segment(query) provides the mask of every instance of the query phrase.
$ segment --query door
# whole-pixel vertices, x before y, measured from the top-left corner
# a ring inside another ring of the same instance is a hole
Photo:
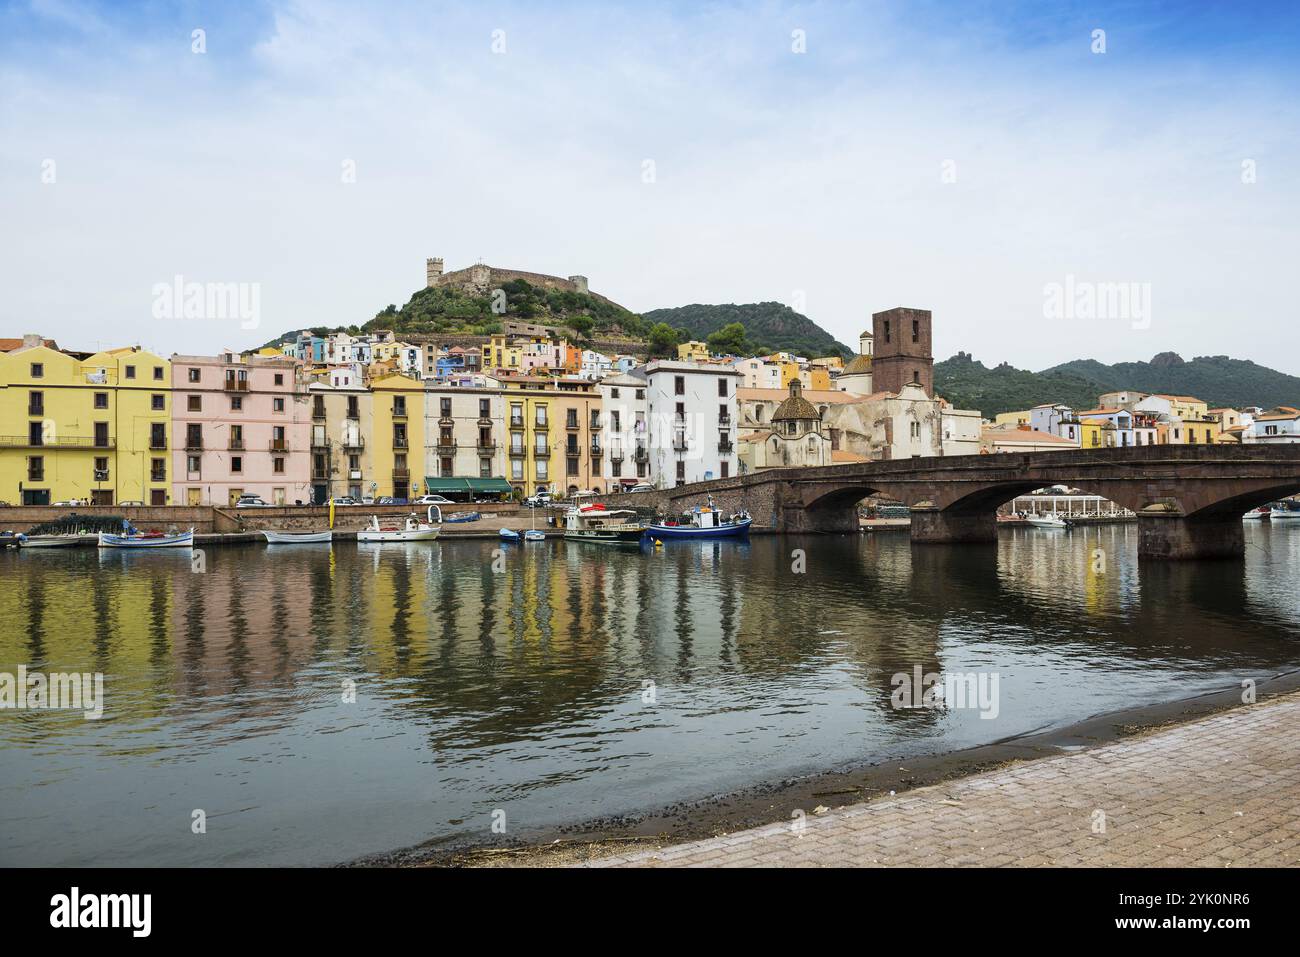
[[[189,506],[199,506],[201,503],[201,489],[191,487],[186,489],[186,504]]]
[[[282,506],[286,504],[286,498],[285,489],[282,487],[273,488],[273,505]]]
[[[228,506],[233,507],[236,503],[243,493],[242,488],[233,488],[229,490],[228,496]]]
[[[150,506],[165,506],[167,503],[167,492],[163,489],[152,489],[150,492]]]

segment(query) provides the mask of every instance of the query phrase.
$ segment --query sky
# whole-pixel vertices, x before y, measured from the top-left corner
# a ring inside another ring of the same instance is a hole
[[[0,4],[0,337],[38,332],[76,350],[137,343],[165,355],[257,346],[292,328],[360,323],[424,285],[425,257],[589,278],[591,288],[636,311],[694,303],[784,301],[852,345],[874,312],[901,305],[933,310],[936,359],[964,350],[985,363],[1040,369],[1076,358],[1141,361],[1159,352],[1236,356],[1300,375],[1300,319],[1295,288],[1300,210],[1300,4],[1092,3],[397,3],[301,2],[140,4],[34,0]],[[244,312],[187,311],[167,294],[179,281],[205,290],[234,282],[245,296]]]

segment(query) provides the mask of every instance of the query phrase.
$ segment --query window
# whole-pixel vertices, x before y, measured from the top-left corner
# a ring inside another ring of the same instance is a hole
[[[229,433],[229,447],[232,449],[243,449],[242,425],[231,425]]]
[[[487,399],[479,399],[479,418],[490,418],[490,401]]]
[[[573,408],[566,409],[566,427],[570,429],[574,429],[578,428],[578,421],[577,410]]]
[[[891,324],[890,320],[885,320],[883,324],[884,328],[884,339],[887,344],[891,341]]]
[[[281,397],[275,397],[273,400],[273,412],[280,413],[284,412],[285,408],[285,400]]]
[[[150,504],[153,506],[165,506],[167,503],[167,493],[165,489],[150,489]]]
[[[153,367],[153,379],[156,381],[163,381],[163,373],[164,371],[162,367]]]
[[[684,484],[686,476],[685,469],[685,461],[678,461],[676,464],[676,479],[678,484]]]
[[[29,396],[28,415],[44,415],[43,392],[37,391],[30,391]]]
[[[161,458],[153,458],[151,461],[151,475],[150,480],[153,482],[162,482],[166,481],[166,474],[165,459]]]
[[[132,380],[136,378],[136,368],[132,365],[128,365],[124,367],[124,377]]]
[[[440,397],[440,415],[443,417],[452,417],[452,402],[450,397]]]
[[[480,477],[491,477],[492,475],[491,458],[480,458]]]
[[[276,451],[281,450],[287,450],[287,445],[285,427],[281,426],[274,426],[272,430],[271,449]]]
[[[151,394],[151,409],[154,411],[165,411],[165,395],[161,394]]]
[[[163,449],[167,448],[166,435],[168,425],[165,423],[153,423],[150,427],[150,449]]]
[[[232,396],[230,400],[230,407],[231,411],[242,411],[242,397],[238,396]]]
[[[108,393],[104,392],[96,392],[94,396],[94,408],[99,409],[108,409]]]
[[[44,445],[44,427],[42,422],[30,422],[29,426],[28,445],[38,447]]]
[[[402,396],[396,396],[393,400],[393,416],[406,416],[406,399]]]
[[[201,369],[192,367],[187,369],[187,374],[188,382],[193,383],[199,383],[201,379]]]
[[[95,457],[93,461],[93,470],[95,480],[101,481],[107,478],[108,466],[108,457]]]
[[[28,456],[28,481],[44,481],[44,472],[43,465],[44,461],[43,456]]]
[[[620,397],[620,393],[618,387],[613,387],[615,388],[611,388],[611,398],[616,399]]]
[[[230,461],[231,463],[231,473],[242,473],[242,456],[232,456]]]
[[[94,436],[94,446],[98,448],[107,448],[109,445],[109,423],[105,422],[97,422],[93,424]]]
[[[394,470],[403,472],[407,471],[407,456],[403,453],[394,454]]]
[[[201,457],[198,455],[187,455],[187,471],[190,473],[199,473],[201,470]]]
[[[522,459],[514,459],[511,463],[511,476],[513,480],[519,481],[523,480],[523,463]]]
[[[724,378],[718,378],[718,396],[725,398],[728,394],[727,380]]]
[[[535,411],[536,414],[535,421],[536,426],[547,426],[547,407],[544,405],[537,405]]]
[[[535,451],[538,452],[543,453],[547,452],[549,448],[546,437],[542,435],[537,435],[535,438]]]
[[[635,398],[640,400],[645,398],[645,390],[639,388],[635,390]]]
[[[511,426],[519,427],[523,425],[523,420],[522,405],[518,404],[512,403],[511,408]]]
[[[449,457],[442,457],[440,463],[440,474],[444,477],[450,477],[454,476],[453,458]]]
[[[276,474],[284,474],[285,470],[285,460],[283,456],[273,456],[273,472]]]
[[[284,383],[284,378],[282,373],[275,373],[274,376],[274,386],[282,386]]]
[[[674,395],[685,395],[685,376],[674,376]]]
[[[535,462],[536,469],[535,474],[537,480],[544,481],[548,479],[548,461],[544,459]]]
[[[720,477],[725,479],[729,477],[729,461],[723,460],[720,464],[721,468]]]
[[[30,363],[30,378],[43,378],[44,370],[43,363]]]
[[[576,458],[567,458],[566,463],[566,471],[568,476],[577,476],[579,473],[579,460]]]
[[[919,320],[912,320],[912,342],[919,342]]]

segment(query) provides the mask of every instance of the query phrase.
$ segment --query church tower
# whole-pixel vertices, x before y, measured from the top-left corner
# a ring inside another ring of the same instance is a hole
[[[906,383],[918,383],[929,397],[933,395],[932,319],[930,310],[899,307],[873,314],[873,386],[876,391],[899,392]]]

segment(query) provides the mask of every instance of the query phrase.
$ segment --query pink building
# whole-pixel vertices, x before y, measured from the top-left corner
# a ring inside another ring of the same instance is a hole
[[[257,494],[270,504],[306,504],[310,499],[310,438],[311,416],[306,381],[301,364],[288,356],[258,357],[229,352],[216,356],[172,355],[173,397],[173,503],[192,505],[233,505],[241,494]]]

